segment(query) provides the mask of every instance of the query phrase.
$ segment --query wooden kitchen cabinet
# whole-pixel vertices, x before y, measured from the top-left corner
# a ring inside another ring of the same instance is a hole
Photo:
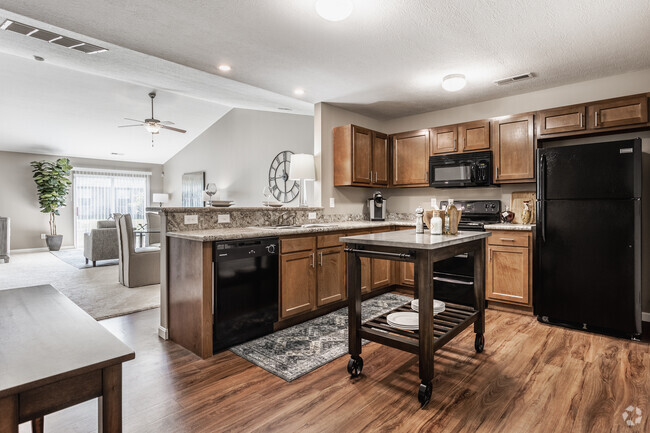
[[[318,259],[317,276],[317,297],[316,306],[319,307],[334,302],[342,300],[346,298],[345,271],[345,253],[342,246],[320,249],[317,252]]]
[[[315,306],[316,274],[316,254],[314,250],[310,250],[300,252],[285,254],[281,254],[280,260],[281,266],[280,271],[281,275],[280,302],[281,306],[280,317],[282,319],[312,310]]]
[[[492,143],[494,166],[494,175],[495,183],[507,183],[530,182],[535,181],[535,158],[534,135],[534,114],[523,114],[500,118],[492,121]]]
[[[489,150],[491,146],[490,137],[490,124],[489,120],[479,120],[477,121],[464,123],[458,125],[458,140],[460,144],[460,151],[463,152]]]
[[[396,268],[397,268],[396,273],[396,283],[400,285],[405,286],[414,287],[414,263],[408,262],[395,262]],[[404,226],[400,227],[396,227],[395,230],[413,230],[415,227],[409,227]]]
[[[540,135],[578,131],[586,130],[585,114],[586,110],[586,105],[576,105],[573,106],[541,111],[538,114],[539,127],[538,131]]]
[[[587,106],[588,129],[604,129],[614,127],[647,123],[648,121],[648,98],[646,94],[629,97],[617,98],[598,102]]]
[[[432,155],[454,153],[458,151],[458,132],[456,124],[447,126],[432,128],[430,132],[430,154]]]
[[[429,186],[428,168],[430,148],[429,135],[429,129],[414,131],[392,135],[392,186],[410,187]]]
[[[486,270],[486,299],[501,302],[528,307],[532,307],[532,233],[528,232],[498,231],[493,231],[492,236],[487,239]]]
[[[431,137],[430,155],[489,150],[491,146],[490,139],[490,124],[489,120],[480,120],[454,125],[450,125],[431,129]]]
[[[380,259],[371,259],[370,267],[371,269],[371,290],[383,288],[392,284],[393,266],[393,261]],[[391,228],[381,228],[372,230],[371,233],[378,233],[391,231]]]
[[[346,125],[333,128],[334,186],[388,186],[388,164],[389,158],[388,135],[354,125]]]

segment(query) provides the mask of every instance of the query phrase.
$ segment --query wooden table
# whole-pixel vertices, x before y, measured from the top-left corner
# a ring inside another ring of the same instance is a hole
[[[363,368],[363,360],[360,355],[362,338],[419,355],[419,375],[421,382],[418,392],[418,398],[423,408],[429,401],[432,394],[432,383],[434,372],[434,352],[440,348],[473,323],[475,334],[475,351],[482,352],[484,345],[485,317],[485,238],[490,236],[490,232],[460,232],[456,235],[443,235],[417,234],[412,230],[343,237],[339,240],[347,244],[348,262],[349,336],[349,351],[351,358],[348,364],[348,371],[353,378],[359,376]],[[415,331],[397,329],[388,325],[386,318],[390,313],[412,311],[409,305],[399,307],[362,325],[361,320],[361,268],[360,257],[375,258],[411,262],[415,263],[415,298],[419,298],[419,329]],[[457,305],[447,302],[445,312],[433,316],[434,288],[433,271],[435,262],[468,252],[474,252],[474,306]]]
[[[99,397],[99,432],[122,432],[122,363],[135,357],[134,351],[122,342],[66,297],[49,285],[7,290],[0,290],[0,433],[17,433],[19,423],[31,421],[33,431],[43,431],[43,416],[93,398]]]

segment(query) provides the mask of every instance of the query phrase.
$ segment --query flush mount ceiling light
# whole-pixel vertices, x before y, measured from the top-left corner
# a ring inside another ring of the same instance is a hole
[[[295,95],[300,96],[304,95],[305,91],[303,89],[299,88],[297,89],[295,89],[294,92]]]
[[[223,72],[227,72],[231,70],[231,66],[224,64],[218,66],[218,69]]]
[[[349,17],[353,10],[353,4],[351,0],[317,0],[315,5],[317,13],[324,19],[330,21],[334,21],[334,22],[343,20]]]
[[[466,77],[462,74],[452,74],[444,77],[442,81],[442,88],[448,91],[453,92],[460,90],[465,87],[466,83]]]

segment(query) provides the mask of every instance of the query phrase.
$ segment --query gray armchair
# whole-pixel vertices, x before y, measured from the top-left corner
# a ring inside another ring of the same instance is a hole
[[[146,212],[147,228],[150,231],[160,231],[161,227],[161,217],[158,213]],[[160,247],[160,233],[149,233],[147,246],[155,246]]]
[[[116,222],[109,220],[104,221],[97,221],[97,229],[92,229],[90,233],[84,233],[84,255],[87,265],[90,260],[95,267],[98,260],[110,260],[118,258],[118,244]]]
[[[119,251],[119,282],[128,287],[138,287],[160,283],[160,249],[151,247],[143,248],[135,248],[135,244],[131,216],[127,214],[123,215],[115,214],[115,218],[117,222]]]

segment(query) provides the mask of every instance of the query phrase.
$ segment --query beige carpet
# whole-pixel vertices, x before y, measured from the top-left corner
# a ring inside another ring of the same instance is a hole
[[[118,282],[118,266],[111,266],[80,270],[60,260],[48,252],[37,252],[35,253],[16,253],[11,255],[10,263],[4,264],[0,262],[0,290],[14,288],[44,284],[50,284],[69,298],[85,311],[97,320],[128,314],[139,311],[160,307],[160,284],[134,288],[127,288]]]

